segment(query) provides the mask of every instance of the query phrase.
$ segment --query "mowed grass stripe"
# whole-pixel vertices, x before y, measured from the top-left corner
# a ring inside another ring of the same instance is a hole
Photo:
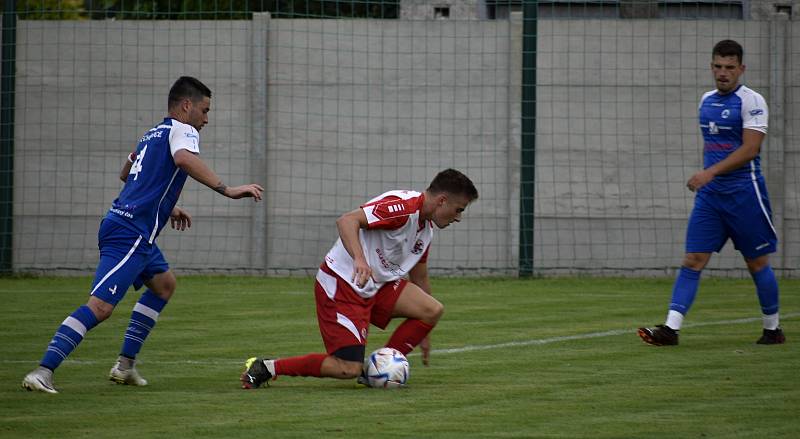
[[[60,395],[33,394],[20,389],[21,378],[36,362],[59,323],[85,299],[89,278],[0,279],[0,384],[0,438],[135,437],[140,438],[365,437],[372,436],[456,438],[479,437],[596,438],[794,438],[799,429],[800,391],[795,369],[800,362],[800,340],[795,318],[800,310],[799,280],[781,280],[783,325],[790,342],[781,346],[755,346],[761,327],[757,300],[750,280],[704,279],[678,347],[656,348],[642,344],[633,328],[663,322],[673,279],[603,279],[581,278],[540,279],[444,278],[432,280],[434,294],[446,305],[445,315],[433,334],[434,353],[430,367],[423,367],[418,355],[412,355],[410,387],[396,392],[356,390],[351,381],[282,377],[267,388],[246,392],[237,387],[243,360],[249,355],[295,355],[322,350],[314,312],[311,278],[202,277],[180,277],[177,291],[141,353],[142,373],[152,384],[143,388],[113,385],[106,377],[120,346],[137,293],[129,292],[112,317],[94,330],[55,375]],[[391,330],[370,332],[370,349],[383,345]],[[539,343],[529,346],[494,346],[518,342]],[[451,350],[466,348],[482,347],[465,353]],[[10,362],[30,358],[28,363]]]
[[[431,354],[439,355],[498,349],[525,347],[578,340],[625,335],[629,335],[635,332],[635,328],[628,328],[599,332],[553,337],[541,339],[514,341],[490,345],[479,345],[454,348],[432,349]],[[158,364],[173,365],[179,364],[196,365],[222,365],[241,364],[243,360],[225,359],[215,359],[214,358],[199,360],[165,361],[158,361]],[[718,321],[690,323],[683,326],[686,328],[691,328],[711,326],[744,324],[761,321],[761,317],[756,318],[746,318]],[[105,364],[108,360],[89,360],[85,359],[77,360],[67,359],[64,363],[81,364],[96,364],[101,362]],[[32,363],[39,360],[24,360],[0,359],[0,363],[25,364]],[[781,316],[782,321],[799,317],[800,313],[790,313]],[[420,355],[418,351],[410,353],[409,357]]]

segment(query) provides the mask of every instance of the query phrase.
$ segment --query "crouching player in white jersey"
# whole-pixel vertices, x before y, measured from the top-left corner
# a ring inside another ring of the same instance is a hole
[[[134,307],[117,363],[111,369],[109,378],[117,383],[141,386],[148,384],[135,369],[135,358],[175,289],[176,280],[155,241],[160,231],[169,221],[173,229],[184,230],[192,225],[190,215],[175,205],[188,175],[233,200],[249,196],[260,201],[263,189],[258,183],[228,188],[199,157],[199,130],[208,123],[211,92],[203,83],[193,77],[181,77],[171,87],[168,98],[168,117],[145,133],[123,167],[120,176],[125,185],[100,225],[98,234],[100,257],[89,299],[62,322],[52,339],[38,367],[24,378],[22,385],[29,390],[57,393],[53,383],[53,372],[83,339],[88,331],[109,317],[132,284],[137,290],[144,284],[147,288]]]
[[[687,182],[687,187],[696,193],[694,207],[689,220],[686,235],[686,253],[672,291],[672,298],[665,324],[649,328],[639,328],[638,333],[642,340],[651,345],[678,345],[678,331],[697,294],[701,272],[710,260],[712,252],[718,252],[729,238],[743,256],[754,283],[762,311],[763,330],[757,344],[781,344],[786,341],[779,324],[779,292],[776,277],[769,263],[769,254],[776,251],[777,236],[771,220],[771,210],[764,178],[761,172],[759,152],[768,127],[768,111],[763,96],[739,83],[739,76],[744,73],[743,48],[736,41],[724,40],[716,44],[712,52],[711,68],[717,88],[704,94],[699,104],[699,121],[704,143],[704,169],[694,174]]]
[[[336,221],[340,237],[328,253],[316,276],[315,295],[318,323],[327,353],[313,353],[302,356],[275,359],[249,358],[240,379],[243,389],[253,389],[281,375],[325,377],[351,379],[361,376],[369,324],[385,329],[391,319],[397,317],[407,318],[395,330],[386,345],[406,354],[421,344],[423,360],[427,365],[430,346],[428,336],[443,313],[443,305],[431,296],[426,259],[435,227],[443,228],[459,220],[469,204],[478,198],[478,192],[468,177],[453,168],[439,173],[423,193],[405,190],[390,191],[371,200],[357,209],[343,215]]]

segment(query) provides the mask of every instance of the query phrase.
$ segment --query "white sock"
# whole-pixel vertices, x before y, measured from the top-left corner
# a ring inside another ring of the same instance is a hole
[[[127,370],[132,369],[135,365],[135,360],[121,355],[118,358],[119,365],[118,369],[121,370]]]
[[[276,377],[275,364],[275,360],[270,360],[266,359],[262,361],[268,371],[272,376],[273,378]]]
[[[769,315],[762,314],[763,324],[763,328],[769,330],[774,330],[778,328],[779,324],[779,313],[776,313]]]
[[[668,313],[665,325],[676,331],[680,330],[685,316],[677,311],[671,310]]]

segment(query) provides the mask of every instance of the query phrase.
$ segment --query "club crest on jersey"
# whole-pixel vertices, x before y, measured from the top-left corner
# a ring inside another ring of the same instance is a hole
[[[727,119],[730,115],[730,110],[728,109],[726,109],[721,112],[721,116],[723,119]]]
[[[413,254],[421,254],[424,249],[424,242],[420,239],[418,239],[415,243],[413,248],[412,251]]]

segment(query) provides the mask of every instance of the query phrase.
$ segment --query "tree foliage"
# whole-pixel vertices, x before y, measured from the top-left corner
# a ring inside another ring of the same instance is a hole
[[[105,19],[148,20],[218,19],[250,19],[254,12],[270,12],[274,18],[370,18],[391,19],[399,17],[399,0],[229,0],[17,0],[16,7],[19,18],[39,20]]]

